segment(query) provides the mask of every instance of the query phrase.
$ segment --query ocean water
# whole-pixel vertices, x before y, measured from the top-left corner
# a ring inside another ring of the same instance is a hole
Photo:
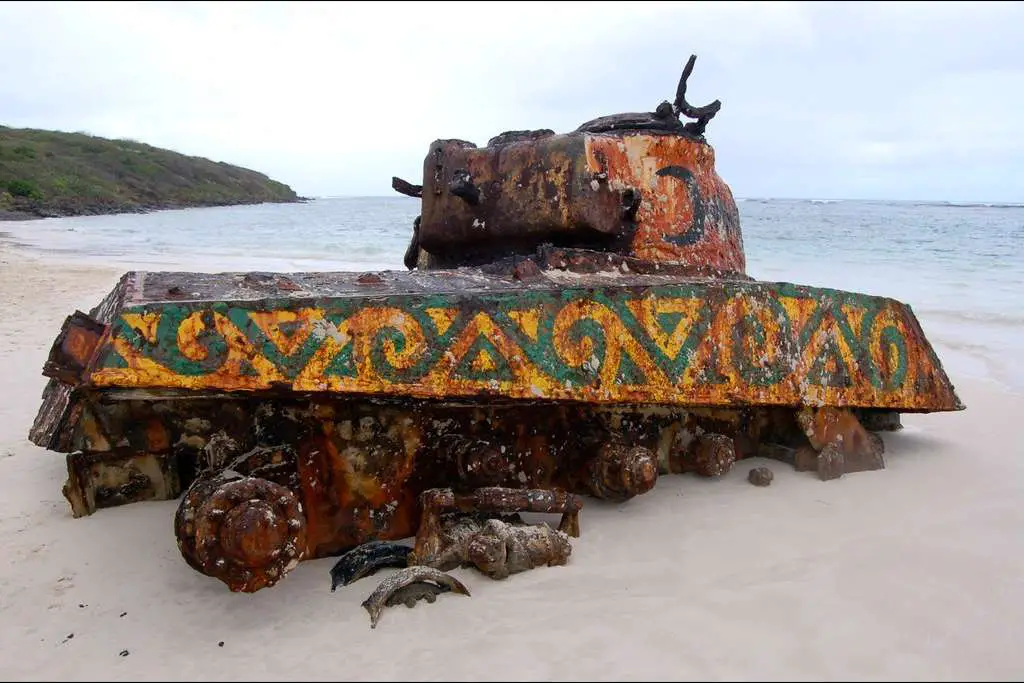
[[[837,200],[740,199],[739,206],[749,275],[759,280],[782,281],[856,291],[895,298],[911,306],[955,384],[958,376],[985,377],[1016,391],[1024,391],[1024,205],[999,205]],[[405,197],[325,198],[301,204],[275,204],[0,223],[0,241],[43,256],[118,267],[126,270],[281,271],[400,269],[420,202]]]

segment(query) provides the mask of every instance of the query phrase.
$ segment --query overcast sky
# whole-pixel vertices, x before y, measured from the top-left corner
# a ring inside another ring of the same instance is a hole
[[[306,195],[389,195],[392,174],[420,183],[423,156],[433,139],[455,137],[482,143],[503,130],[547,127],[563,133],[596,116],[627,111],[651,111],[661,100],[672,99],[681,69],[691,52],[698,55],[687,98],[697,106],[718,98],[724,105],[706,135],[716,150],[719,173],[740,197],[860,198],[1024,202],[1024,3],[810,3],[425,3],[41,3],[0,3],[0,125],[90,132],[104,137],[129,138],[262,171]]]

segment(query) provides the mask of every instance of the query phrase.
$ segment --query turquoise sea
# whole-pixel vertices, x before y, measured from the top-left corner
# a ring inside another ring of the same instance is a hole
[[[748,274],[758,279],[837,288],[895,298],[911,306],[955,383],[960,376],[986,377],[1018,391],[1024,390],[1024,205],[836,200],[740,199],[739,203]],[[0,241],[48,258],[112,266],[126,270],[276,271],[400,269],[420,202],[405,197],[323,198],[300,204],[275,204],[0,223]]]

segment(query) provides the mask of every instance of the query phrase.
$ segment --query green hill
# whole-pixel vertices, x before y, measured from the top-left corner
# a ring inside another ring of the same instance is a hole
[[[10,219],[136,212],[160,209],[230,205],[269,202],[295,202],[301,200],[290,187],[255,171],[198,157],[189,156],[129,140],[111,140],[86,134],[0,127],[0,218]]]

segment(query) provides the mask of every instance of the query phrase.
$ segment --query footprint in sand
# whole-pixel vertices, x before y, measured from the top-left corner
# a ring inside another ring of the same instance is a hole
[[[57,580],[57,584],[54,591],[57,596],[63,595],[65,592],[74,587],[73,581],[71,576],[62,576]]]

